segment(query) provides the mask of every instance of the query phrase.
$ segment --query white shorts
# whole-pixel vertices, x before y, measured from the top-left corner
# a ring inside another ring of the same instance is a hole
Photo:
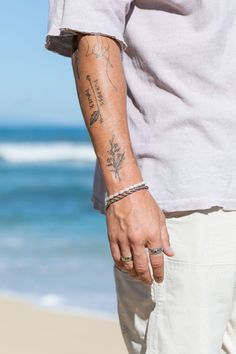
[[[169,257],[164,254],[164,279],[162,283],[154,283],[150,286],[129,276],[127,272],[114,267],[114,271],[118,304],[118,311],[121,329],[129,354],[236,354],[236,211],[225,211],[217,206],[210,209],[166,213],[166,223],[170,238],[170,243],[175,253],[174,257]]]

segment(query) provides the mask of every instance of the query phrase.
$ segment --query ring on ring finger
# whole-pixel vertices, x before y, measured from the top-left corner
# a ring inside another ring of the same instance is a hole
[[[150,255],[156,255],[162,253],[164,251],[163,247],[159,247],[161,248],[148,248],[148,251]]]

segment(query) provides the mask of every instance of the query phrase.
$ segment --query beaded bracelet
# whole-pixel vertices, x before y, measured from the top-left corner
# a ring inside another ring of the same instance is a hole
[[[109,196],[105,197],[105,210],[113,203],[123,198],[128,195],[141,189],[147,189],[149,188],[144,181],[143,181],[136,184],[130,186],[120,191]]]
[[[140,185],[147,184],[143,181],[140,182],[136,184],[134,184],[122,190],[111,195],[105,197],[105,202],[122,193],[125,192],[131,188],[134,188],[139,186]]]

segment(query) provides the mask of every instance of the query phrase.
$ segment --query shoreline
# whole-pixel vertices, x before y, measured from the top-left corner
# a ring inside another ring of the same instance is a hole
[[[48,308],[14,296],[7,296],[0,293],[0,310],[1,316],[0,333],[1,351],[5,354],[89,354],[96,354],[127,354],[119,326],[118,319],[107,318],[103,318],[86,314],[83,315],[76,312],[60,310],[53,308]]]
[[[12,291],[4,290],[0,290],[0,298],[16,301],[21,300],[19,301],[25,302],[32,305],[37,308],[46,310],[50,312],[70,315],[75,316],[79,316],[94,319],[94,318],[102,320],[107,320],[114,321],[118,322],[118,317],[117,313],[114,313],[96,310],[89,309],[85,308],[81,308],[74,306],[65,305],[62,303],[56,304],[50,301],[50,297],[58,298],[56,294],[47,294],[41,297],[31,296],[27,294],[24,294]],[[48,299],[51,303],[48,304]]]

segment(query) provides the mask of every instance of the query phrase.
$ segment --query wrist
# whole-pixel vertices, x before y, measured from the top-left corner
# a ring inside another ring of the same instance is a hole
[[[113,194],[134,184],[136,184],[144,180],[143,179],[140,169],[134,156],[131,154],[130,156],[126,156],[125,163],[125,165],[119,170],[119,174],[118,176],[111,170],[113,170],[112,166],[111,168],[107,167],[107,165],[105,161],[100,161],[100,163],[105,183],[107,192],[108,195]]]
[[[105,209],[106,209],[112,204],[115,202],[119,201],[119,200],[124,198],[133,193],[138,191],[142,189],[148,189],[148,187],[145,181],[141,181],[141,182],[129,186],[124,189],[117,192],[113,194],[107,195],[105,198]]]

